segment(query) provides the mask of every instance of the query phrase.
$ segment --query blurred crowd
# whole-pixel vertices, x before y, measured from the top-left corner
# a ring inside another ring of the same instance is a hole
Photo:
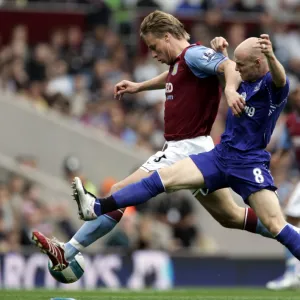
[[[39,230],[48,234],[51,237],[58,229],[65,236],[72,236],[75,232],[70,216],[67,202],[52,201],[45,193],[43,187],[19,174],[14,172],[8,172],[5,168],[0,168],[0,253],[6,252],[19,251],[26,247],[31,246],[31,235],[33,230]],[[26,155],[15,158],[20,167],[37,169],[37,161],[35,157]]]
[[[55,110],[63,115],[77,120],[85,126],[92,126],[121,139],[129,145],[135,145],[151,150],[161,149],[163,142],[163,119],[164,91],[149,91],[134,95],[126,95],[122,101],[113,98],[113,89],[115,84],[123,79],[142,81],[153,77],[165,70],[165,66],[159,64],[146,54],[141,52],[140,41],[133,47],[124,41],[124,24],[129,31],[135,28],[130,20],[124,21],[119,26],[109,26],[114,19],[114,8],[109,6],[110,1],[94,1],[95,8],[94,13],[87,16],[87,30],[83,31],[81,27],[72,24],[67,28],[55,28],[44,41],[31,44],[28,29],[25,24],[19,24],[12,28],[9,43],[1,43],[1,30],[0,34],[0,86],[16,93],[40,110]],[[292,26],[275,18],[269,7],[268,1],[177,1],[177,6],[172,8],[175,12],[206,11],[201,22],[194,21],[188,26],[192,42],[197,41],[208,46],[211,39],[216,36],[225,36],[229,43],[229,55],[232,56],[234,49],[241,41],[250,36],[256,36],[263,32],[269,33],[278,57],[284,64],[288,71],[300,78],[300,57],[298,49],[300,42],[300,33],[299,26]],[[229,23],[224,21],[225,16],[236,11],[260,13],[254,23]],[[225,109],[221,110],[213,131],[213,137],[217,141],[224,127]],[[137,1],[138,6],[161,8],[160,1],[146,1]],[[290,9],[293,2],[295,12],[297,1],[272,1]],[[119,2],[133,5],[133,1]],[[139,40],[137,31],[135,40]]]
[[[265,0],[174,0],[170,1],[158,0],[46,0],[1,0],[0,5],[11,4],[26,7],[26,5],[36,3],[66,4],[70,9],[75,8],[79,5],[83,4],[87,5],[91,5],[99,3],[104,3],[113,7],[120,7],[127,9],[132,9],[136,7],[141,8],[160,8],[171,13],[182,13],[186,14],[215,9],[223,10],[223,12],[239,11],[244,12],[262,12],[268,10],[275,12],[277,12],[283,9],[289,12],[299,11],[300,5],[299,0],[271,0],[273,1]]]
[[[162,195],[153,201],[137,207],[128,207],[119,225],[108,235],[86,250],[93,252],[102,250],[121,249],[129,252],[144,249],[156,249],[172,251],[179,251],[183,249],[189,249],[197,252],[212,251],[214,246],[209,239],[202,236],[196,217],[197,204],[189,192],[183,191],[168,195]],[[77,215],[75,210],[70,209],[71,196],[57,199],[52,195],[46,194],[43,186],[17,173],[7,172],[4,168],[0,168],[0,253],[19,251],[32,248],[31,237],[32,231],[37,230],[50,237],[55,236],[61,240],[66,241],[72,238],[76,230],[83,223],[73,222]],[[75,176],[81,177],[87,190],[100,196],[107,196],[116,179],[107,176],[98,186],[88,180],[82,172],[81,163],[76,156],[70,155],[65,158],[62,164],[62,176],[69,184]],[[15,158],[20,167],[38,169],[37,158],[26,155]]]
[[[100,1],[86,0],[68,2],[94,5],[95,10],[86,19],[87,24],[85,32],[80,26],[70,24],[67,28],[54,28],[44,41],[30,44],[30,33],[25,24],[18,24],[11,30],[10,39],[7,43],[1,42],[1,27],[0,31],[0,89],[16,93],[20,99],[28,102],[36,109],[46,113],[52,109],[63,117],[75,120],[87,127],[93,127],[122,140],[126,144],[154,151],[161,149],[164,143],[163,132],[163,123],[164,91],[149,91],[133,95],[127,95],[121,100],[113,98],[114,85],[121,80],[143,81],[155,76],[167,69],[141,50],[136,24],[127,18],[118,21],[118,26],[111,26],[116,20],[116,11],[135,6],[142,8],[148,7],[162,9],[177,13],[187,20],[195,13],[202,13],[197,21],[188,22],[188,30],[191,35],[191,42],[199,41],[208,47],[212,38],[216,36],[225,36],[229,43],[229,56],[232,57],[235,47],[247,37],[266,33],[270,35],[277,56],[287,70],[291,79],[291,90],[290,97],[300,98],[300,25],[287,22],[283,17],[284,13],[295,15],[300,12],[300,1],[296,0],[257,1],[253,0],[214,0],[208,1],[187,0],[183,1],[139,0]],[[128,209],[120,225],[103,242],[105,246],[124,247],[128,249],[161,248],[169,250],[210,248],[210,242],[205,243],[205,239],[196,220],[194,202],[189,193],[178,193],[170,195],[165,195],[148,205]],[[21,245],[30,245],[30,233],[33,228],[51,236],[59,227],[63,231],[65,241],[74,234],[74,225],[68,209],[63,204],[51,205],[41,199],[36,185],[15,174],[5,174],[0,182],[0,251],[17,250]],[[291,155],[277,161],[271,166],[276,184],[280,187],[281,199],[287,199],[298,176],[293,166]],[[227,107],[223,98],[212,132],[213,139],[217,144],[224,129]],[[286,111],[281,116],[268,149],[275,154],[286,114],[294,108],[288,104]],[[114,178],[108,178],[98,186],[88,182],[90,191],[104,196],[115,182]],[[65,162],[65,179],[69,181],[80,169],[76,163],[76,158],[70,158]],[[238,18],[238,13],[255,13],[255,20],[242,22]],[[135,31],[137,43],[134,47],[127,43],[126,36]],[[285,12],[278,16],[277,11]],[[31,0],[25,2],[37,2]]]

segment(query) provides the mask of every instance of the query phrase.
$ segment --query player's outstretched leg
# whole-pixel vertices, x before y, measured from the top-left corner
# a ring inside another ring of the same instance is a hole
[[[250,195],[249,200],[250,205],[254,210],[257,215],[265,226],[280,243],[287,247],[292,254],[300,261],[300,236],[299,231],[287,223],[282,213],[277,196],[274,192],[266,189],[264,189]]]
[[[65,256],[67,260],[71,259],[79,252],[90,245],[98,239],[110,232],[117,224],[121,219],[125,210],[124,208],[115,210],[97,217],[96,219],[92,220],[94,216],[93,206],[89,206],[89,215],[87,218],[86,205],[89,201],[93,202],[96,197],[86,191],[80,179],[75,178],[72,186],[73,190],[73,196],[77,203],[80,217],[84,219],[89,219],[76,233],[70,241],[65,244]],[[123,180],[119,182],[111,188],[111,193],[115,192],[128,185],[133,182],[135,182],[152,174],[139,169]]]
[[[48,238],[41,233],[35,230],[32,234],[32,239],[35,244],[40,250],[40,251],[44,253],[48,256],[51,261],[53,265],[53,269],[60,270],[62,270],[68,266],[68,263],[64,256],[65,252],[64,248],[64,244],[60,242],[56,239],[55,238],[51,239]]]
[[[122,189],[105,198],[97,198],[92,194],[85,190],[85,189],[79,177],[75,177],[72,186],[74,199],[77,203],[78,207],[78,212],[81,219],[88,221],[95,219],[99,216],[116,210],[125,207],[138,205],[145,202],[159,194],[164,192],[165,190],[164,186],[157,171],[148,177],[144,178],[139,182],[127,185]]]
[[[110,232],[117,224],[123,216],[123,210],[118,210],[113,212],[103,215],[94,220],[90,221],[84,223],[72,238],[70,241],[65,244],[65,258],[69,261],[74,258],[76,254],[77,254],[103,236]]]
[[[113,194],[116,199],[112,198],[111,196],[103,199],[98,199],[93,195],[87,192],[79,178],[75,178],[72,186],[74,199],[76,200],[81,218],[88,220],[90,219],[90,215],[96,215],[100,216],[103,212],[105,213],[123,206],[127,206],[130,200],[130,205],[135,205],[144,202],[158,194],[164,191],[164,188],[157,172],[155,172],[149,177],[144,179],[140,182],[133,184],[127,186],[121,190]],[[246,210],[246,215],[241,224],[237,227],[234,220],[229,220],[227,228],[239,228],[270,238],[275,238],[274,236],[257,217],[254,211],[250,208]],[[207,207],[203,202],[201,202],[208,211],[218,220],[218,213],[216,217]],[[299,233],[299,228],[293,226],[289,224],[289,226]],[[89,211],[88,213],[84,214],[83,207],[87,207]],[[223,203],[224,199],[220,199],[219,203]],[[232,218],[230,212],[228,217]],[[220,214],[224,217],[224,212]],[[118,204],[115,203],[117,199]]]

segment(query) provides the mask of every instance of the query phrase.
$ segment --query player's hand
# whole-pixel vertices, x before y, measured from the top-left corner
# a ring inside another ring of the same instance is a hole
[[[114,90],[114,98],[116,98],[119,100],[122,98],[123,94],[128,93],[132,94],[135,93],[139,92],[140,83],[132,82],[127,80],[123,80],[115,85]]]
[[[215,37],[210,43],[212,49],[216,51],[217,52],[223,53],[226,56],[228,56],[227,52],[227,48],[229,45],[226,39],[222,37]]]
[[[234,90],[226,90],[225,88],[225,94],[229,108],[231,108],[233,115],[237,117],[240,117],[244,111],[244,110],[246,103],[245,99],[238,93]]]
[[[259,36],[261,37],[259,39],[258,37],[258,42],[253,47],[257,49],[260,49],[261,51],[267,58],[274,57],[273,47],[268,34],[263,34]]]

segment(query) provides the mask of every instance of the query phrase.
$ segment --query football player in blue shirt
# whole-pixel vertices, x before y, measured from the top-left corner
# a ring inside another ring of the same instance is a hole
[[[234,116],[229,108],[225,131],[221,138],[221,143],[211,151],[190,156],[170,166],[156,171],[149,177],[128,186],[114,193],[106,198],[97,198],[86,192],[79,178],[75,178],[73,186],[75,199],[79,208],[79,213],[83,219],[90,220],[115,209],[140,204],[163,192],[181,189],[207,188],[210,193],[222,188],[230,187],[243,198],[245,202],[253,208],[258,217],[273,236],[277,240],[288,248],[294,256],[300,260],[300,235],[298,231],[287,223],[282,213],[276,193],[276,188],[269,170],[270,155],[265,149],[269,141],[279,115],[286,103],[289,90],[289,83],[284,68],[276,58],[268,35],[264,34],[257,38],[250,38],[241,43],[236,49],[234,53],[236,65],[236,70],[240,73],[242,81],[238,91],[246,99],[246,108],[243,114],[239,117]]]

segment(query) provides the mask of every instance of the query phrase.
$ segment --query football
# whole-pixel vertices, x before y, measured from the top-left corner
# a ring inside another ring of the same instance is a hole
[[[48,261],[48,268],[51,275],[59,282],[64,283],[66,284],[75,282],[80,279],[84,272],[84,259],[81,253],[80,253],[75,256],[75,258],[70,261],[68,266],[65,269],[61,270],[55,270],[51,267],[53,267],[51,260]]]

